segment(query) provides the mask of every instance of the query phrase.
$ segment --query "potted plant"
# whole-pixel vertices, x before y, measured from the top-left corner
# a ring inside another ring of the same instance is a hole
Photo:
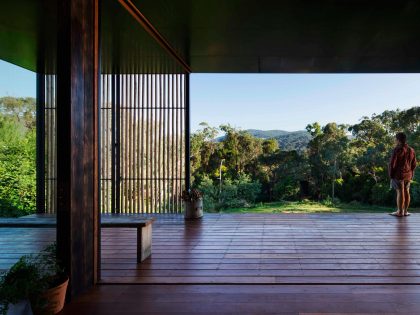
[[[184,215],[185,219],[194,219],[201,218],[203,215],[203,201],[202,194],[199,190],[195,189],[193,189],[188,191],[184,190],[181,197],[184,203]]]
[[[68,279],[56,258],[56,245],[53,244],[46,247],[43,251],[36,255],[26,255],[21,257],[18,262],[7,271],[2,274],[0,278],[0,314],[21,314],[22,310],[17,313],[16,308],[25,308],[24,314],[47,315],[52,314],[56,314],[63,308],[68,284]],[[27,306],[30,302],[30,307]]]

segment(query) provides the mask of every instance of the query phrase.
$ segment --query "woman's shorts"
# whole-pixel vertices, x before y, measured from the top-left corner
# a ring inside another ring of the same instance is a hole
[[[410,181],[408,180],[403,180],[391,179],[390,186],[390,188],[397,190],[401,189],[403,184],[406,189],[409,189],[410,187]]]

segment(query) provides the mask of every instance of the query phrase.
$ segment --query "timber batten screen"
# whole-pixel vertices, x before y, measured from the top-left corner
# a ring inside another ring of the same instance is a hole
[[[56,101],[57,85],[57,77],[53,74],[37,74],[38,83],[37,108],[38,123],[37,124],[37,136],[40,140],[37,140],[37,167],[39,171],[37,174],[37,186],[42,189],[37,190],[37,194],[43,194],[43,196],[37,196],[37,212],[53,214],[57,213],[57,149],[56,128],[57,112],[56,114],[57,105]]]
[[[102,75],[101,129],[101,210],[105,213],[181,213],[181,202],[180,195],[185,186],[185,149],[186,81],[186,74],[126,74],[114,75]]]
[[[98,141],[97,145],[99,178],[100,195],[98,200],[99,208],[102,213],[178,213],[182,211],[181,194],[182,190],[189,187],[188,175],[189,157],[188,151],[189,145],[189,80],[189,66],[181,60],[176,51],[165,46],[160,36],[153,36],[149,28],[138,22],[137,18],[120,2],[107,0],[102,2],[99,46],[100,46],[98,94]],[[45,97],[42,110],[44,119],[40,124],[45,133],[40,133],[39,139],[45,136],[44,146],[38,146],[39,162],[43,156],[43,167],[38,167],[39,182],[45,183],[45,189],[41,186],[39,191],[45,190],[45,200],[39,199],[38,204],[46,204],[38,210],[38,213],[57,213],[57,156],[60,152],[60,145],[57,146],[57,111],[63,106],[56,102],[57,94],[55,68],[49,72],[54,75],[39,75],[37,79],[41,82],[39,92]]]
[[[181,193],[185,186],[186,153],[185,155],[187,102],[186,93],[186,78],[189,74],[103,74],[101,78],[100,138],[101,178],[101,212],[106,213],[178,213],[182,211]],[[44,119],[45,139],[45,213],[56,213],[56,115],[56,77],[52,75],[44,75],[39,78],[45,81]]]

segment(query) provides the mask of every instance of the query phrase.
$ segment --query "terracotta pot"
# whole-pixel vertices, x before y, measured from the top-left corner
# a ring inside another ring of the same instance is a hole
[[[203,199],[201,198],[199,199],[194,201],[188,202],[190,201],[184,201],[184,218],[187,219],[197,219],[202,217],[203,215]]]
[[[53,314],[57,314],[63,309],[65,302],[66,293],[68,285],[69,279],[67,278],[64,282],[59,285],[44,292],[41,297],[41,298],[46,300],[46,306],[40,310],[34,310],[34,315]]]

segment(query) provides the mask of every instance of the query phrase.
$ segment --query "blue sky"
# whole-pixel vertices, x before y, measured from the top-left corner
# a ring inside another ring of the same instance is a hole
[[[0,96],[15,96],[20,97],[29,96],[36,97],[36,75],[35,73],[14,65],[1,60],[0,61]]]
[[[191,80],[191,96],[192,108],[191,112],[192,130],[196,129],[202,120],[214,126],[229,122],[236,127],[260,129],[266,130],[279,129],[291,131],[304,129],[308,123],[317,122],[324,124],[334,121],[340,123],[357,123],[362,116],[369,116],[373,113],[380,113],[387,109],[403,109],[420,105],[420,74],[257,74],[231,74],[227,75],[213,74],[193,74]]]
[[[403,109],[420,105],[420,74],[193,74],[191,80],[191,126],[193,131],[199,128],[199,123],[204,121],[214,126],[227,123],[245,129],[251,128],[264,130],[279,129],[291,131],[304,129],[307,124],[317,121],[323,124],[333,121],[340,123],[355,123],[363,116],[381,112],[387,109]],[[34,73],[0,60],[0,95],[21,96],[35,96],[36,90],[36,81]]]

